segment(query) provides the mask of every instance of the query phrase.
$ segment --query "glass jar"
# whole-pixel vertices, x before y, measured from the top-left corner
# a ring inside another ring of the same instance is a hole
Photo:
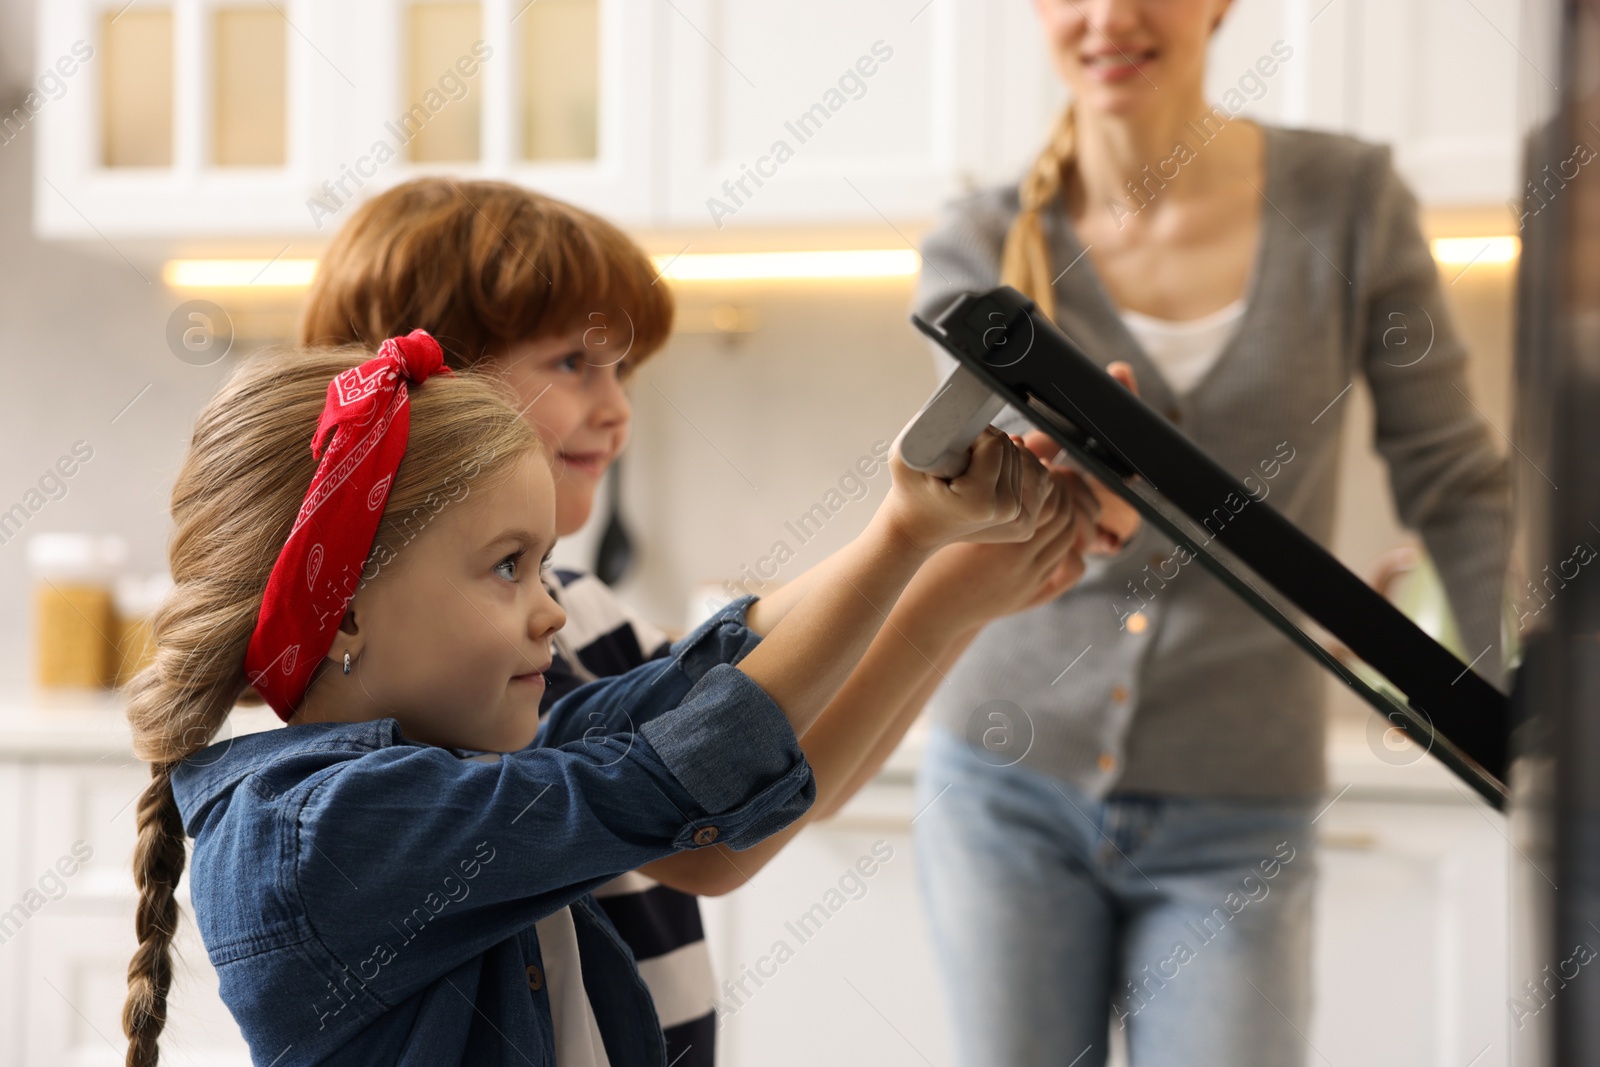
[[[39,533],[28,539],[27,556],[33,583],[32,609],[35,643],[35,682],[46,689],[97,689],[113,683],[118,661],[111,581],[127,555],[126,543],[118,536],[75,533]]]
[[[114,667],[114,683],[119,689],[153,660],[154,649],[150,619],[174,584],[170,574],[163,572],[149,577],[128,575],[118,579],[115,585],[113,601],[116,627],[117,655]]]

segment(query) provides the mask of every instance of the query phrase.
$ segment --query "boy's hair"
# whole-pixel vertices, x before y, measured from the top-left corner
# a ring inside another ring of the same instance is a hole
[[[175,893],[185,865],[185,833],[169,777],[177,762],[208,746],[236,703],[261,703],[246,679],[245,655],[273,568],[318,466],[309,446],[334,376],[370,358],[370,352],[347,349],[262,354],[244,362],[198,416],[189,449],[172,491],[169,560],[175,586],[153,615],[154,660],[130,680],[125,693],[135,756],[152,764],[152,781],[138,799],[134,875],[139,894],[135,916],[138,945],[129,967],[123,1022],[129,1067],[154,1065],[173,974],[170,949],[179,916]],[[493,486],[526,457],[541,450],[536,433],[519,415],[508,386],[482,374],[462,373],[410,386],[410,434],[373,545],[390,558],[417,534],[412,524],[441,510],[444,502]],[[372,577],[371,556],[363,577]]]
[[[625,351],[633,366],[664,344],[671,330],[674,302],[647,255],[617,227],[586,211],[509,183],[431,177],[405,182],[366,201],[338,233],[320,261],[301,325],[302,344],[370,344],[420,328],[429,331],[443,347],[448,365],[457,370],[501,354],[509,345],[579,329],[604,328],[592,337],[606,344],[607,359]]]

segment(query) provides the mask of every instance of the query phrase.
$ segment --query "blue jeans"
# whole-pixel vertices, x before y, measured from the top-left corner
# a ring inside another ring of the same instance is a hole
[[[1132,1067],[1290,1067],[1307,1061],[1314,818],[1317,800],[1228,801],[1158,796],[1116,796],[1097,802],[1055,777],[999,761],[945,730],[935,728],[919,776],[914,850],[955,1037],[956,1063],[991,1067],[1099,1067],[1106,1062],[1111,1029],[1124,1029]]]

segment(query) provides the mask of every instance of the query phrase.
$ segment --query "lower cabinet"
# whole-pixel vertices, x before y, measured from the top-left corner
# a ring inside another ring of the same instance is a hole
[[[727,1067],[781,1067],[818,1064],[939,1065],[954,1063],[941,991],[918,897],[909,825],[909,791],[873,785],[834,820],[807,828],[743,890],[702,903],[708,938],[719,983],[719,1063]],[[904,791],[906,804],[894,803]]]
[[[1356,786],[1342,792],[1318,819],[1321,842],[1315,917],[1314,1019],[1307,1033],[1306,1063],[1378,1067],[1509,1067],[1512,1021],[1507,996],[1533,975],[1511,975],[1507,942],[1512,850],[1503,817],[1438,781],[1426,792],[1403,796]],[[744,890],[703,904],[718,981],[720,1062],[726,1067],[780,1067],[835,1063],[940,1067],[954,1062],[942,991],[920,907],[910,835],[913,795],[904,774],[875,781],[835,819],[806,830]],[[148,773],[124,756],[10,760],[0,751],[0,808],[18,817],[0,822],[0,1063],[34,1067],[118,1067],[123,1061],[121,1014],[134,939],[131,867],[136,803]],[[177,974],[162,1042],[164,1062],[243,1066],[251,1061],[223,1003],[184,895],[176,953]]]
[[[1506,998],[1517,984],[1508,970],[1508,898],[1512,853],[1504,817],[1473,800],[1425,803],[1357,799],[1352,789],[1317,823],[1323,829],[1314,936],[1315,1014],[1309,1038],[1316,1048],[1306,1062],[1386,1067],[1508,1067],[1511,1017]]]
[[[1306,1065],[1388,1067],[1509,1067],[1509,1027],[1507,941],[1508,844],[1503,816],[1446,788],[1419,799],[1345,792],[1320,817],[1319,879],[1314,916],[1313,1017],[1305,1050]],[[955,1065],[942,988],[924,926],[908,827],[913,812],[911,786],[874,784],[834,820],[807,829],[743,891],[704,903],[709,937],[721,990],[720,1062],[727,1067],[808,1067],[819,1062],[918,1067]],[[888,852],[870,879],[849,877],[856,862]],[[839,905],[823,923],[799,927],[799,919],[829,901]],[[1126,1057],[1114,1039],[1112,1064],[1123,1067]]]
[[[89,912],[42,914],[29,923],[29,965],[25,988],[26,1011],[25,1044],[20,1063],[35,1065],[57,1064],[78,1067],[119,1067],[124,1063],[121,1018],[127,983],[127,969],[135,944],[131,901]],[[175,977],[168,1003],[168,1023],[160,1038],[162,1063],[249,1067],[249,1051],[216,991],[217,980],[186,906],[174,947]]]
[[[15,796],[18,829],[0,838],[7,846],[0,864],[0,1014],[0,1062],[35,1067],[121,1067],[126,1044],[121,1022],[129,964],[135,948],[132,864],[138,798],[149,779],[148,769],[125,756],[104,756],[76,761],[0,761],[0,797]],[[196,928],[185,885],[180,885],[180,921],[174,947],[174,984],[168,1000],[168,1023],[160,1039],[163,1062],[248,1067],[249,1052],[217,991],[217,981]]]

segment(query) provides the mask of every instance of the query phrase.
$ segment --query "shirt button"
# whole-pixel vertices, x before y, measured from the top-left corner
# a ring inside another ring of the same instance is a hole
[[[537,965],[528,965],[526,968],[527,983],[530,990],[536,992],[542,989],[544,984],[544,978],[540,969]]]
[[[718,828],[714,826],[707,826],[699,829],[695,832],[692,839],[695,844],[703,846],[711,844],[717,839],[719,832]]]
[[[1112,700],[1119,704],[1125,702],[1128,698],[1128,691],[1125,686],[1117,685],[1112,687],[1110,694]]]
[[[1127,617],[1125,624],[1128,631],[1133,634],[1142,634],[1146,629],[1148,625],[1148,618],[1142,613],[1135,613]]]
[[[1101,752],[1097,759],[1097,767],[1103,773],[1109,773],[1115,769],[1116,765],[1116,759],[1114,755],[1108,752]]]

